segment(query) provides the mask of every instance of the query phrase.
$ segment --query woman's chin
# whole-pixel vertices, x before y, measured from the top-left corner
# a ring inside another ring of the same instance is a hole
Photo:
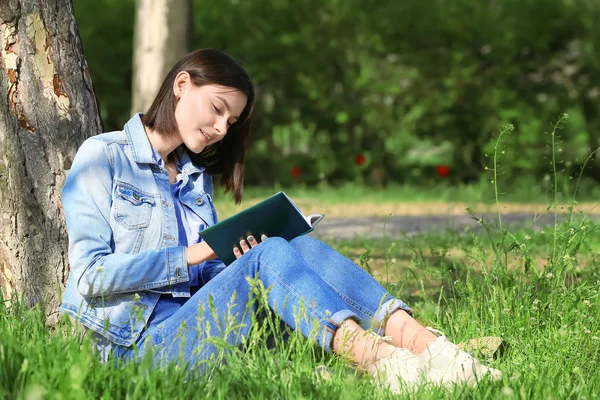
[[[196,143],[194,144],[185,144],[187,148],[187,149],[196,154],[200,154],[206,147],[206,144],[202,143]]]
[[[194,149],[192,149],[192,152],[196,153],[194,154],[199,154],[207,147],[204,145],[200,146],[199,146]]]

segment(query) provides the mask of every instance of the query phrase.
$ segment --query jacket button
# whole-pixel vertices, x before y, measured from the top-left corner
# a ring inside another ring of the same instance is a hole
[[[133,196],[133,197],[135,200],[139,200],[139,196],[137,192],[136,194],[134,191]]]
[[[196,200],[196,203],[198,206],[202,206],[204,203],[204,201],[202,197],[198,197]]]

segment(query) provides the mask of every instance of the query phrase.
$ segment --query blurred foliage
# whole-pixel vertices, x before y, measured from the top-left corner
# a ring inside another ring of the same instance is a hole
[[[194,0],[195,48],[214,47],[229,52],[247,67],[257,86],[258,99],[251,152],[248,156],[247,179],[251,183],[309,184],[349,181],[385,186],[387,182],[428,183],[444,177],[435,176],[441,164],[449,167],[448,182],[467,182],[480,179],[489,161],[495,135],[503,124],[512,123],[516,130],[504,143],[500,169],[507,182],[525,174],[541,179],[551,171],[551,126],[563,111],[571,115],[557,142],[559,168],[576,175],[589,154],[600,145],[600,3],[596,0],[433,0],[429,1],[361,0]],[[135,5],[133,0],[74,0],[82,41],[100,103],[105,130],[119,129],[128,118],[129,109],[132,37]],[[587,175],[600,174],[599,161],[594,159]]]
[[[94,87],[99,104],[104,131],[110,130],[121,129],[125,122],[130,118],[132,74],[133,40],[135,4],[135,0],[73,0],[74,8],[85,57],[89,67]]]

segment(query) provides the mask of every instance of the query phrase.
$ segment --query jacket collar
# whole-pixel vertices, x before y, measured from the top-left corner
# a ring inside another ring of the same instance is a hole
[[[126,123],[124,128],[128,142],[131,147],[134,159],[138,163],[157,164],[153,153],[153,149],[148,139],[141,119],[142,113],[137,113]],[[194,165],[186,151],[184,145],[180,145],[175,151],[181,167],[181,172],[190,175],[194,173],[199,173],[203,172],[205,168]]]
[[[153,154],[152,148],[147,136],[141,120],[142,113],[137,113],[126,123],[124,128],[128,142],[131,148],[134,160],[139,163],[156,164]]]
[[[182,143],[175,151],[177,157],[181,166],[181,172],[187,175],[190,175],[194,173],[200,173],[204,172],[205,168],[196,166],[191,160],[188,154],[184,145]]]

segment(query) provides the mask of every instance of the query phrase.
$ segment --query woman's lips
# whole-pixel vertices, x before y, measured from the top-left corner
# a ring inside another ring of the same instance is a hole
[[[209,135],[204,132],[205,131],[200,130],[200,131],[206,139],[209,143],[210,142],[211,138]]]

